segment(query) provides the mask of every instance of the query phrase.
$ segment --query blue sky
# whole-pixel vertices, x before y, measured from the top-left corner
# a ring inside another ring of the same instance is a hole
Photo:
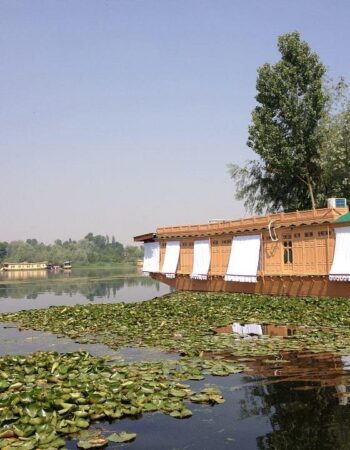
[[[327,66],[332,77],[344,76],[350,81],[349,53],[350,41],[350,1],[297,1],[155,0],[40,0],[0,0],[0,144],[1,190],[0,240],[35,238],[48,243],[59,237],[78,239],[89,232],[113,235],[123,243],[131,243],[133,235],[154,230],[158,226],[204,222],[216,218],[233,218],[246,215],[242,204],[234,200],[234,186],[225,166],[231,162],[242,163],[253,156],[246,146],[247,129],[254,104],[256,69],[265,62],[275,62],[279,57],[276,45],[278,35],[297,29]]]

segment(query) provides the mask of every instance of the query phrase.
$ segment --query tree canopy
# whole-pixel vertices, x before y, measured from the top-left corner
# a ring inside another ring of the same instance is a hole
[[[333,105],[334,97],[325,82],[326,69],[316,53],[312,52],[308,44],[302,41],[298,32],[291,32],[278,37],[278,49],[282,58],[275,64],[265,64],[258,69],[256,99],[258,103],[252,113],[252,121],[249,128],[247,145],[257,154],[258,159],[248,161],[243,168],[231,163],[229,170],[236,183],[236,198],[244,200],[246,208],[255,212],[304,209],[324,207],[326,198],[332,196],[350,198],[350,187],[348,178],[349,160],[350,115],[349,102],[346,100],[341,111],[334,111]],[[345,92],[344,84],[340,83],[335,89]]]
[[[24,241],[19,240],[10,242],[0,242],[0,261],[18,262],[29,261],[27,262],[48,261],[55,264],[62,264],[65,260],[69,260],[75,263],[89,264],[90,263],[107,263],[132,262],[142,257],[143,253],[142,248],[134,246],[123,246],[120,242],[116,241],[114,235],[111,240],[108,236],[96,235],[89,233],[82,239],[77,241],[70,239],[63,241],[58,239],[51,245],[46,245],[37,241],[37,239],[28,239]]]

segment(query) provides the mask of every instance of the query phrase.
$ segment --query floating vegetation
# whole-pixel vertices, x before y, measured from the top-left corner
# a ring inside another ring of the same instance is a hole
[[[24,311],[0,315],[0,320],[16,322],[22,327],[51,332],[66,336],[80,343],[101,343],[115,349],[125,346],[158,347],[165,350],[174,350],[189,357],[198,356],[203,353],[228,351],[240,355],[266,355],[285,350],[299,350],[328,351],[340,353],[350,353],[350,305],[348,299],[314,298],[294,298],[215,293],[190,293],[181,292],[141,303],[127,304],[105,304],[79,305],[67,307],[51,307],[47,309]],[[284,325],[290,324],[307,326],[307,329],[301,329],[286,340],[275,337],[248,340],[240,339],[230,333],[216,334],[215,330],[234,321],[265,323]]]
[[[157,362],[143,362],[130,364],[94,357],[84,351],[64,354],[46,352],[35,353],[27,357],[9,356],[0,358],[0,448],[53,449],[62,447],[67,437],[77,438],[79,448],[100,448],[111,442],[127,442],[137,437],[132,433],[120,432],[105,436],[88,429],[92,421],[117,419],[159,411],[178,419],[191,417],[190,402],[196,403],[219,404],[225,402],[218,388],[206,387],[196,394],[183,382],[187,380],[203,380],[207,375],[224,376],[248,370],[247,362],[259,356],[268,366],[278,362],[280,366],[287,365],[280,356],[288,352],[328,352],[334,354],[350,354],[350,303],[347,299],[285,298],[236,294],[200,293],[176,293],[169,296],[141,303],[127,304],[101,304],[41,309],[0,315],[0,320],[15,322],[22,328],[53,332],[81,343],[102,343],[113,349],[127,346],[138,347],[155,347],[168,351],[177,351],[182,356],[177,360],[165,360]],[[277,336],[243,337],[227,332],[216,333],[217,328],[228,325],[234,321],[245,323],[265,323],[281,325],[304,325],[286,339]]]
[[[127,364],[120,362],[115,365],[110,364],[103,358],[94,357],[85,352],[77,352],[66,354],[39,352],[26,357],[18,356],[8,356],[0,358],[0,448],[8,449],[19,448],[28,450],[35,449],[55,449],[63,446],[68,435],[79,436],[79,448],[95,448],[103,446],[108,442],[128,442],[137,436],[133,433],[120,432],[105,436],[86,433],[80,434],[82,430],[87,429],[93,420],[108,419],[118,419],[128,416],[140,416],[142,413],[160,411],[176,418],[188,418],[193,414],[184,402],[191,399],[196,402],[219,403],[223,401],[220,392],[213,388],[204,390],[198,395],[186,385],[178,382],[183,379],[197,374],[200,366],[198,362],[195,366],[189,362],[185,365],[169,361],[154,363]],[[202,372],[210,373],[219,365],[217,361],[205,362]],[[234,372],[239,369],[236,365],[222,361],[226,371]]]

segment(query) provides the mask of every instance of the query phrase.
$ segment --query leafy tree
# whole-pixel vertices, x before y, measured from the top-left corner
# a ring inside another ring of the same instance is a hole
[[[349,87],[342,78],[336,85],[329,88],[329,92],[331,100],[329,106],[329,111],[325,119],[323,126],[323,144],[321,150],[322,172],[323,170],[322,185],[324,192],[324,197],[344,197],[350,200],[350,102]]]
[[[37,239],[33,238],[35,239],[28,239],[27,238],[26,243],[32,246],[38,245],[38,243]]]
[[[0,261],[4,261],[7,255],[8,249],[8,243],[6,242],[0,242]]]
[[[125,249],[125,257],[127,261],[134,261],[143,257],[143,248],[134,246],[126,246]]]
[[[258,69],[256,106],[253,112],[247,145],[258,155],[260,159],[249,161],[243,168],[230,164],[230,172],[237,184],[236,198],[245,200],[245,206],[249,209],[260,213],[265,209],[269,211],[314,208],[318,205],[319,198],[318,193],[322,176],[321,157],[320,151],[322,140],[320,125],[326,114],[328,96],[323,87],[323,79],[326,69],[315,53],[311,52],[309,45],[301,40],[298,31],[279,36],[278,47],[282,58],[275,64],[265,64]]]
[[[108,236],[96,235],[90,233],[82,239],[78,241],[70,239],[64,242],[57,238],[52,245],[47,245],[40,243],[35,239],[28,239],[25,241],[14,241],[9,243],[5,243],[0,242],[0,261],[4,261],[5,257],[9,262],[21,262],[26,261],[31,262],[44,261],[48,261],[54,264],[61,264],[67,260],[71,260],[74,264],[79,263],[89,264],[90,263],[113,263],[125,261],[132,262],[143,256],[143,252],[137,246],[127,246],[125,250],[122,244],[114,239],[110,242]]]

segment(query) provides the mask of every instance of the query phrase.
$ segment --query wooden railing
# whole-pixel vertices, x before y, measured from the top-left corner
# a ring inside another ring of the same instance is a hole
[[[345,214],[349,210],[346,208],[330,209],[326,208],[324,209],[319,209],[303,211],[298,211],[287,213],[280,213],[263,216],[257,216],[245,219],[231,220],[205,224],[162,227],[157,229],[156,234],[159,235],[203,234],[213,232],[218,232],[233,231],[237,229],[248,230],[256,228],[257,229],[265,227],[272,221],[276,224],[281,225],[296,224],[309,223],[321,221],[328,221],[332,222],[341,215]]]

